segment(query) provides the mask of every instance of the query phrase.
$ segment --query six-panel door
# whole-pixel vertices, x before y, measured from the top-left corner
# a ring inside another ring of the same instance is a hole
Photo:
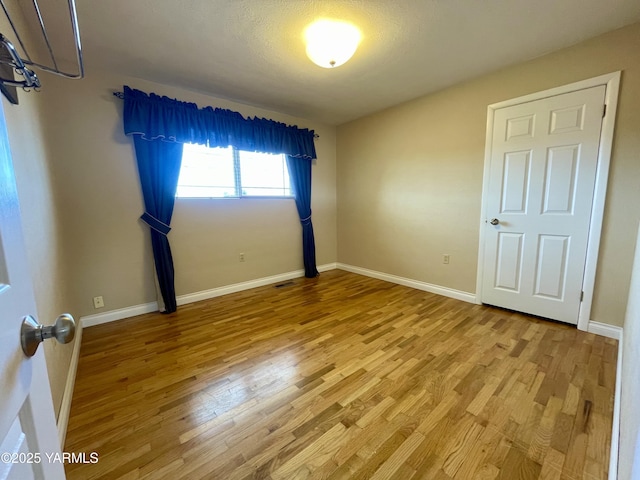
[[[604,85],[495,110],[487,203],[482,295],[482,302],[573,324],[577,323],[580,303],[597,166],[598,151],[605,92]],[[488,222],[494,218],[498,220],[497,226]]]

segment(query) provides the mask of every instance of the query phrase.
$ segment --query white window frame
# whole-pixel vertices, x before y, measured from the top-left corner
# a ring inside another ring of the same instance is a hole
[[[244,151],[233,146],[227,147],[206,147],[209,148],[222,148],[231,149],[233,159],[234,181],[234,186],[235,196],[179,196],[177,187],[175,199],[206,199],[217,200],[240,199],[293,199],[294,197],[291,181],[285,154],[272,154],[281,156],[284,167],[287,169],[287,175],[289,178],[289,183],[288,187],[289,195],[255,195],[243,194],[243,189],[241,169],[241,163],[240,154]],[[259,187],[245,187],[248,188],[261,188]],[[181,185],[178,182],[178,187]],[[285,185],[285,190],[288,188]],[[247,153],[253,153],[249,151]],[[184,160],[184,152],[183,157]]]

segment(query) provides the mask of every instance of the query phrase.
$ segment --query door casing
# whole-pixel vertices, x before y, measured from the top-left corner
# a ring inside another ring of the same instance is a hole
[[[584,295],[579,310],[577,328],[584,331],[588,330],[589,326],[603,219],[607,185],[612,147],[621,72],[619,71],[535,93],[489,105],[487,111],[487,125],[480,225],[476,296],[477,303],[481,303],[483,286],[482,282],[484,265],[485,230],[488,217],[486,213],[489,183],[489,176],[495,111],[499,109],[601,85],[606,85],[605,101],[606,114],[603,119],[598,152],[597,168],[585,266],[582,288]]]

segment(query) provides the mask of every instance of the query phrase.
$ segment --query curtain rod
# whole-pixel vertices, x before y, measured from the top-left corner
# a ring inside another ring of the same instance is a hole
[[[113,94],[116,97],[122,100],[124,99],[124,92],[120,91],[114,91]],[[319,135],[314,133],[314,138],[320,138],[320,136]]]

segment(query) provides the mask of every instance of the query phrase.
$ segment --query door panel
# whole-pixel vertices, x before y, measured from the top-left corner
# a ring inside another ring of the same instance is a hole
[[[604,85],[495,110],[488,185],[482,295],[482,302],[575,324],[578,318],[597,165],[598,151],[605,92]],[[500,220],[495,227],[487,221],[493,218]]]
[[[500,232],[498,238],[498,253],[497,251],[498,264],[496,270],[496,275],[495,288],[510,290],[514,292],[519,292],[520,288],[522,257],[522,248],[524,237],[522,233],[504,232]]]
[[[569,238],[568,236],[546,235],[540,235],[538,241],[538,251],[536,269],[536,277],[535,288],[533,294],[537,296],[550,298],[562,301],[564,297],[566,278]]]
[[[511,118],[507,119],[506,137],[505,140],[507,141],[519,139],[529,139],[534,137],[535,114],[534,114],[516,118]]]
[[[575,199],[578,165],[580,157],[579,152],[579,145],[566,146],[549,148],[548,153],[544,186],[544,199],[543,203],[542,214],[560,214],[571,215],[573,212],[573,207]]]
[[[585,105],[575,105],[570,107],[559,109],[551,110],[550,134],[559,134],[580,131],[584,130],[584,123]]]
[[[0,100],[0,444],[4,450],[0,454],[12,453],[16,456],[0,459],[0,478],[18,479],[43,478],[50,480],[64,479],[63,466],[59,463],[49,463],[45,453],[54,454],[60,452],[51,396],[43,350],[39,349],[35,356],[27,358],[22,350],[20,340],[20,329],[23,317],[36,314],[35,302],[22,233],[21,217],[2,104]],[[24,453],[40,454],[39,459],[35,456],[19,456],[20,452]]]
[[[507,213],[516,214],[520,213],[525,214],[526,212],[529,182],[529,173],[531,152],[528,151],[510,153],[505,156],[503,181],[502,182],[502,197],[500,213]]]

